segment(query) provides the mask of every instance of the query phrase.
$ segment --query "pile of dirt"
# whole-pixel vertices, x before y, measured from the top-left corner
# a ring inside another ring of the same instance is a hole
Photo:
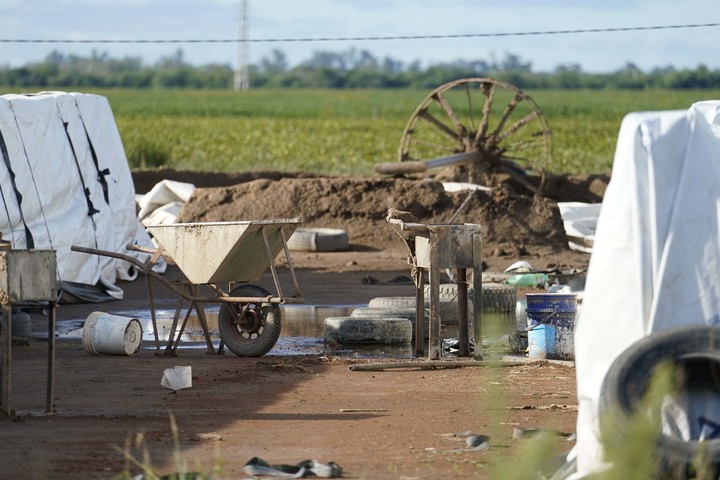
[[[347,231],[352,245],[381,249],[397,246],[400,241],[396,233],[386,220],[388,209],[393,208],[412,213],[422,223],[446,223],[454,217],[454,222],[476,223],[482,225],[484,258],[534,258],[554,256],[553,264],[568,264],[581,269],[587,262],[587,256],[577,256],[568,249],[566,235],[557,202],[577,201],[593,203],[601,200],[610,177],[599,175],[575,175],[553,176],[549,178],[542,197],[534,196],[500,175],[496,178],[491,191],[447,192],[440,180],[376,177],[336,177],[263,171],[228,174],[209,172],[188,172],[163,169],[133,171],[136,191],[143,192],[163,178],[193,183],[197,188],[179,215],[178,222],[235,221],[239,220],[301,217],[304,227],[342,228]]]

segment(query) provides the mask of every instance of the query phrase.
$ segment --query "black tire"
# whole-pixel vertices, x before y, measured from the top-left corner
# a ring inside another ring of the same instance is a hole
[[[344,251],[349,249],[349,238],[347,233],[344,229],[324,228],[297,228],[287,241],[288,249],[294,251],[328,252],[335,251]]]
[[[690,394],[711,389],[716,397],[720,399],[720,327],[693,326],[656,333],[637,341],[617,357],[609,369],[603,382],[600,398],[601,430],[604,441],[614,442],[623,441],[625,434],[624,428],[629,424],[648,388],[654,371],[662,364],[668,363],[675,367],[674,379],[684,378],[683,382],[677,385],[678,391]],[[686,440],[676,436],[662,434],[658,437],[654,452],[662,474],[672,473],[672,478],[684,478],[692,474],[695,462],[702,458],[705,466],[711,466],[715,472],[720,471],[720,439]],[[675,377],[678,371],[685,372],[685,377]]]
[[[222,303],[218,315],[218,326],[221,337],[228,349],[236,355],[242,357],[259,357],[269,352],[275,345],[279,337],[281,329],[281,311],[278,304],[266,302],[259,302],[246,304],[232,303]],[[258,285],[246,284],[237,287],[230,292],[230,296],[243,297],[266,297],[272,294]],[[238,324],[234,319],[235,315],[231,314],[230,309],[237,313],[245,306],[249,307]]]

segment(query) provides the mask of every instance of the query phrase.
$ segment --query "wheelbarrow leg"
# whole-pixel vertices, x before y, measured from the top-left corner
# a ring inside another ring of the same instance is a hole
[[[178,323],[180,315],[182,309],[183,301],[182,297],[177,299],[175,313],[173,317],[173,321],[169,333],[168,344],[166,345],[164,354],[169,356],[171,355],[175,355],[175,351],[173,347],[175,343],[175,333]],[[180,336],[178,334],[178,342]]]
[[[150,306],[151,319],[154,333],[155,353],[159,355],[160,348],[160,344],[156,316],[153,296],[150,282],[150,278],[147,274],[145,277],[148,295]]]
[[[210,337],[209,329],[203,305],[197,302],[193,302],[193,304],[197,313],[199,321],[203,330],[207,347],[207,354],[215,354],[215,350]]]

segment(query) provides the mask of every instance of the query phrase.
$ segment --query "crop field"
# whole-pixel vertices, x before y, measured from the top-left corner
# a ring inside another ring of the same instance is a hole
[[[342,175],[373,175],[375,163],[397,161],[400,143],[406,124],[416,108],[430,92],[418,90],[251,90],[247,92],[179,90],[108,90],[96,92],[109,98],[131,168],[166,166],[181,169],[219,171],[265,170],[302,171]],[[610,173],[617,136],[623,117],[629,112],[653,110],[687,109],[695,102],[720,98],[720,91],[628,90],[540,90],[526,91],[540,108],[552,132],[552,152],[549,170],[555,173]]]

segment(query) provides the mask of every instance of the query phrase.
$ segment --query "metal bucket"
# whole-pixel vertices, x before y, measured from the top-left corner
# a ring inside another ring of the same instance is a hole
[[[527,305],[528,337],[530,343],[530,332],[539,325],[550,325],[555,327],[555,334],[554,357],[562,359],[574,359],[574,330],[577,311],[577,299],[575,293],[528,293],[526,297]]]
[[[106,354],[131,356],[138,352],[141,346],[143,335],[142,326],[138,319],[113,315],[103,312],[93,312],[87,318],[84,324],[82,338],[83,346],[86,352],[95,355]]]

